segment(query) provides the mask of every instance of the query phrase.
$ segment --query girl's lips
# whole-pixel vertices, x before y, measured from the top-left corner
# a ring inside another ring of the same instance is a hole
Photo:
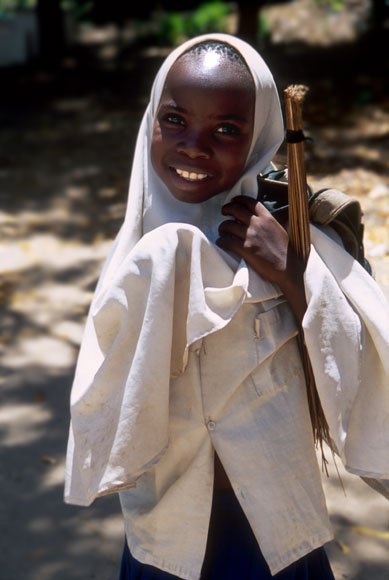
[[[171,167],[171,170],[177,175],[182,178],[186,181],[191,182],[198,182],[204,180],[204,179],[212,177],[211,175],[206,173],[197,171],[181,169],[182,168]]]

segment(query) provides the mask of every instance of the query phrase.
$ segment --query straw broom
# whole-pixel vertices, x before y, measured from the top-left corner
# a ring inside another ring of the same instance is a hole
[[[306,265],[310,250],[310,240],[308,194],[304,155],[304,137],[302,129],[302,105],[308,87],[300,85],[291,85],[284,92],[285,100],[286,133],[288,176],[289,233],[291,243],[297,254]],[[308,401],[315,443],[321,449],[323,464],[328,476],[326,460],[323,447],[323,442],[327,443],[334,454],[329,431],[329,427],[320,402],[308,353],[304,341],[303,332],[300,328],[299,339],[299,344],[304,370],[307,388]]]

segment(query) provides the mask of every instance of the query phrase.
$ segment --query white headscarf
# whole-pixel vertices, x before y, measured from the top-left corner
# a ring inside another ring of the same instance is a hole
[[[168,445],[169,395],[170,378],[184,370],[189,346],[195,341],[226,326],[245,299],[264,301],[280,296],[279,288],[256,275],[252,284],[245,261],[229,263],[228,255],[213,244],[221,218],[221,205],[237,194],[257,196],[257,174],[269,164],[283,137],[283,125],[278,95],[271,73],[257,52],[244,42],[230,36],[217,34],[197,37],[179,47],[164,62],[154,82],[150,102],[142,121],[136,145],[125,220],[104,267],[93,299],[79,356],[71,397],[72,423],[68,445],[65,499],[70,503],[87,505],[100,495],[129,488],[144,470],[159,459]],[[203,40],[218,40],[229,43],[240,52],[250,69],[255,85],[255,112],[253,136],[244,173],[232,189],[199,204],[184,203],[174,198],[156,174],[150,161],[150,148],[154,119],[169,70],[178,57]],[[127,451],[131,440],[131,454]]]
[[[110,276],[116,271],[129,252],[144,234],[165,223],[172,222],[182,222],[196,226],[204,232],[211,241],[215,241],[218,227],[222,219],[220,211],[222,206],[236,195],[244,195],[255,197],[257,193],[257,174],[267,167],[282,142],[284,133],[282,114],[277,89],[271,72],[258,52],[245,42],[233,36],[224,34],[209,34],[196,37],[184,43],[173,51],[165,60],[156,77],[152,88],[150,101],[143,117],[137,139],[130,182],[127,209],[124,222],[113,249],[106,264],[99,282],[99,286],[105,286],[104,279],[109,283]],[[198,204],[190,204],[177,200],[155,173],[150,160],[150,147],[154,122],[168,73],[178,58],[195,45],[207,40],[213,40],[228,43],[240,53],[250,70],[255,85],[255,110],[253,136],[244,173],[231,190],[218,195],[205,202]]]

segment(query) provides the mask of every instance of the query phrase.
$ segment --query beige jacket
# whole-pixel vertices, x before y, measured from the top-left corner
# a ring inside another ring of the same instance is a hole
[[[95,356],[87,366],[89,352],[83,351],[72,394],[72,423],[69,441],[65,498],[67,502],[88,505],[99,495],[120,491],[129,545],[134,557],[187,579],[199,579],[205,548],[211,507],[214,448],[219,455],[273,574],[332,538],[313,443],[302,372],[295,339],[297,331],[293,315],[276,286],[261,279],[241,262],[239,266],[207,240],[197,228],[182,224],[167,224],[145,235],[130,254],[107,293],[96,306],[87,329]],[[336,243],[312,227],[313,246],[305,276],[308,305],[303,327],[319,391],[335,444],[346,467],[359,475],[389,478],[389,368],[388,310],[384,297],[372,279]]]

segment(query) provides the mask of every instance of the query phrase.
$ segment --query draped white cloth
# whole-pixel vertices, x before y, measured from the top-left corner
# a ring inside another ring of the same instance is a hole
[[[305,288],[308,306],[303,322],[304,333],[320,397],[330,428],[333,440],[345,466],[350,472],[373,478],[389,478],[389,309],[385,297],[373,279],[357,262],[335,242],[315,227],[311,226],[312,245],[308,265],[305,274]]]

